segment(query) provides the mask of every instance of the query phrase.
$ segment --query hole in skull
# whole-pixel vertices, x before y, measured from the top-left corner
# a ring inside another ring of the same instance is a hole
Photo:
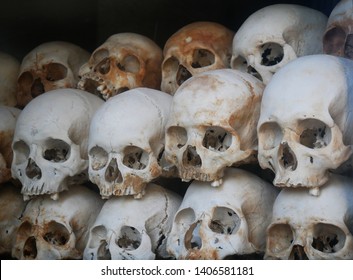
[[[180,64],[177,72],[176,79],[178,86],[180,86],[182,84],[191,77],[192,77],[192,74],[183,66],[181,65]]]
[[[291,169],[292,171],[296,170],[297,166],[297,160],[295,155],[291,148],[289,147],[288,143],[285,142],[280,145],[279,152],[279,161],[282,166],[286,169],[292,168]]]
[[[325,123],[324,123],[319,120],[312,119],[308,119],[303,121],[300,123],[301,130],[302,132],[300,136],[300,143],[305,146],[312,149],[319,149],[325,147],[330,143],[331,139],[331,130],[327,127]]]
[[[67,67],[59,63],[51,63],[46,66],[46,74],[47,74],[46,78],[48,81],[52,81],[52,82],[64,79],[67,75]]]
[[[57,139],[47,139],[45,143],[45,147],[43,157],[45,159],[52,162],[62,162],[66,161],[69,157],[70,153],[70,145],[67,143],[61,140]]]
[[[261,75],[257,72],[255,68],[250,65],[248,65],[247,60],[241,56],[239,56],[233,60],[232,63],[232,69],[240,70],[242,72],[246,72],[251,75],[262,81],[262,79]]]
[[[139,60],[136,56],[130,55],[128,55],[124,57],[124,59],[120,62],[122,63],[117,63],[117,67],[121,70],[125,72],[136,73],[138,73],[140,69],[140,64]]]
[[[90,165],[93,170],[99,170],[106,166],[106,165],[108,162],[108,152],[105,151],[102,147],[96,146],[92,148],[91,148],[89,152],[89,159]]]
[[[191,65],[194,68],[200,68],[209,66],[215,63],[215,55],[211,52],[209,50],[203,49],[195,49],[193,53],[193,61]]]
[[[259,138],[259,142],[262,145],[264,150],[270,150],[278,146],[282,140],[283,139],[283,135],[282,130],[278,123],[274,122],[266,122],[260,125],[258,136]]]
[[[345,42],[346,38],[346,34],[344,30],[340,27],[336,26],[326,32],[323,39],[323,43],[324,53],[328,54],[337,55],[339,56],[343,54],[341,52]]]
[[[41,170],[38,166],[35,161],[34,161],[30,158],[28,161],[28,163],[26,169],[26,173],[27,177],[28,177],[33,180],[38,180],[40,179],[42,175]]]
[[[291,253],[289,257],[290,260],[308,260],[308,258],[305,252],[303,247],[299,245],[294,245],[292,249]]]
[[[313,240],[311,246],[317,250],[326,253],[334,253],[340,250],[344,247],[345,243],[346,236],[341,229],[334,225],[320,223],[315,225],[314,230],[314,235]]]
[[[261,49],[261,58],[262,56],[261,64],[265,66],[272,66],[277,64],[283,60],[284,54],[283,47],[276,43],[270,42],[264,44],[260,47]]]
[[[98,71],[99,73],[103,75],[107,74],[110,70],[110,61],[109,57],[107,57],[102,60],[102,61],[97,64],[94,70],[94,71]]]
[[[188,249],[200,249],[202,246],[202,242],[201,238],[199,234],[200,226],[201,222],[199,220],[198,222],[191,224],[188,230],[186,231],[184,239],[184,244],[187,250]]]
[[[27,161],[28,158],[30,153],[30,147],[22,140],[18,141],[16,141],[13,146],[14,158],[14,160],[16,164],[20,164],[26,161]]]
[[[140,246],[142,238],[141,234],[136,228],[129,226],[123,226],[120,231],[120,235],[118,241],[117,239],[116,243],[120,248],[125,249],[129,251],[135,250]]]
[[[20,90],[25,92],[29,92],[33,83],[33,77],[31,73],[27,71],[25,72],[23,72],[18,79],[18,83]]]
[[[112,158],[110,162],[106,169],[105,174],[105,179],[106,181],[112,183],[110,182],[121,183],[122,181],[122,176],[117,164],[117,162],[115,158]]]
[[[149,155],[147,152],[140,148],[135,146],[129,146],[124,149],[124,153],[123,164],[128,167],[133,169],[140,170],[145,169],[148,164],[149,159]]]
[[[70,237],[70,233],[69,232],[65,226],[54,221],[52,221],[47,225],[47,229],[46,232],[43,236],[43,239],[47,242],[55,246],[61,246],[65,245],[68,241]]]
[[[98,248],[97,255],[97,259],[100,260],[111,260],[111,254],[107,243],[106,240],[101,240]]]
[[[344,48],[344,57],[349,59],[353,59],[353,34],[349,34],[346,39],[345,45]]]
[[[172,126],[167,129],[166,139],[167,145],[173,148],[175,148],[175,147],[179,149],[183,147],[187,142],[187,132],[185,128],[178,126]]]
[[[293,239],[293,233],[291,227],[287,224],[272,224],[268,230],[267,238],[268,242],[268,248],[271,252],[276,254],[277,253],[286,250],[292,245]]]
[[[206,148],[213,151],[223,152],[227,150],[231,145],[232,141],[232,135],[221,127],[208,127],[206,130],[203,140],[202,145]]]
[[[37,251],[36,240],[34,236],[30,236],[26,241],[23,248],[23,257],[27,259],[35,259],[37,255]]]
[[[45,91],[45,89],[43,84],[40,79],[41,78],[36,78],[38,79],[35,79],[32,85],[30,90],[31,94],[32,97],[34,98],[44,93]]]
[[[202,161],[201,158],[198,154],[195,146],[191,146],[189,145],[185,151],[184,150],[182,162],[184,166],[199,167],[203,166],[202,165]]]
[[[214,207],[212,218],[208,226],[213,232],[223,234],[229,235],[237,231],[240,226],[241,220],[237,214],[231,209],[224,207],[216,207],[215,209]]]

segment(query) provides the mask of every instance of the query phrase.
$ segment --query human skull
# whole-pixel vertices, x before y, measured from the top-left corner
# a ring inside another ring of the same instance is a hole
[[[349,59],[353,59],[353,4],[351,0],[340,0],[332,11],[329,17],[325,33],[323,39],[323,45],[324,53],[344,57]]]
[[[341,259],[353,259],[353,182],[351,178],[334,174],[326,184],[321,189],[321,194],[317,197],[309,195],[304,188],[288,189],[283,189],[278,196],[273,207],[273,212],[272,221],[267,230],[267,245],[265,259],[324,259],[328,260]]]
[[[0,52],[0,105],[11,106],[16,106],[17,102],[16,100],[17,78],[20,68],[20,64],[18,60],[12,56],[6,53]]]
[[[162,175],[163,170],[162,163],[164,148],[165,125],[167,121],[172,100],[172,96],[158,90],[146,88],[135,88],[108,99],[102,107],[97,111],[92,120],[90,130],[88,147],[89,161],[89,175],[90,181],[97,185],[103,198],[107,198],[113,195],[117,196],[132,195],[139,199],[144,193],[146,183]]]
[[[21,181],[23,194],[25,199],[35,195],[50,194],[55,200],[60,192],[67,189],[69,185],[83,182],[88,179],[87,169],[88,165],[87,147],[90,122],[95,110],[105,102],[99,98],[89,93],[76,89],[57,89],[46,93],[32,100],[22,111],[17,120],[12,146],[13,150],[12,176]]]
[[[327,17],[320,12],[304,6],[288,4],[278,4],[265,7],[257,11],[248,17],[235,34],[233,41],[233,46],[231,64],[231,68],[241,70],[253,74],[267,85],[274,73],[290,61],[298,57],[313,54],[319,54],[323,52],[322,41],[322,37],[326,28],[327,21]]]
[[[264,87],[261,81],[246,73],[230,69],[218,69],[198,74],[183,83],[174,95],[170,114],[166,129],[166,141],[165,156],[166,160],[177,167],[180,179],[187,181],[194,179],[204,181],[210,181],[213,186],[217,186],[222,183],[223,171],[226,166],[239,165],[256,161],[257,143],[256,126],[260,113],[260,103]]]
[[[258,157],[260,165],[263,169],[271,169],[275,174],[274,185],[281,187],[307,187],[313,195],[319,195],[319,189],[328,179],[330,170],[335,170],[348,160],[352,152],[353,136],[352,132],[353,126],[353,117],[351,108],[353,107],[353,62],[348,59],[322,54],[302,57],[291,62],[278,71],[264,90],[262,101],[260,119],[258,123],[258,132],[259,144]]]
[[[164,58],[162,65],[162,75],[161,90],[173,95],[180,85],[186,80],[192,76],[206,71],[225,68],[230,68],[230,61],[232,49],[232,43],[234,32],[222,25],[214,22],[195,22],[185,26],[172,35],[166,42],[163,50]]]
[[[72,185],[69,190],[63,192],[58,200],[53,200],[47,195],[36,196],[29,201],[21,219],[21,224],[17,232],[15,244],[12,251],[12,257],[19,259],[53,260],[66,259],[82,259],[83,252],[89,235],[89,231],[101,209],[104,201],[100,198],[98,194],[84,186],[78,185]]]
[[[58,41],[53,41],[44,43],[36,47],[27,54],[23,59],[21,64],[19,76],[17,81],[18,85],[17,98],[18,106],[22,108],[28,104],[35,97],[51,90],[62,88],[75,88],[79,79],[78,74],[79,68],[88,60],[90,55],[87,51],[76,45],[68,42]]]
[[[106,100],[111,97],[127,90],[139,87],[145,87],[155,89],[160,89],[161,76],[162,50],[156,43],[147,37],[139,34],[131,33],[119,33],[109,37],[104,43],[95,50],[87,63],[82,66],[79,72],[80,80],[78,84],[78,88],[88,91],[101,97]]]
[[[180,196],[153,183],[149,183],[144,196],[139,201],[130,197],[112,197],[106,201],[101,211],[94,224],[91,228],[88,242],[84,252],[83,259],[96,259],[100,260],[109,259],[116,259],[145,260],[159,258],[165,259],[171,257],[166,251],[166,241],[172,225],[172,218],[178,209],[182,200]]]
[[[21,111],[21,110],[16,108],[2,105],[0,105],[0,165],[0,183],[8,182],[11,178],[11,165],[13,157],[13,152],[11,146],[14,134],[16,122],[17,118]]]
[[[8,182],[0,185],[0,255],[11,255],[12,248],[15,243],[15,235],[20,224],[21,219],[22,215],[27,203],[23,199],[22,195],[20,192],[20,188]]]
[[[225,172],[224,184],[217,188],[213,188],[200,181],[193,181],[188,188],[181,205],[174,217],[173,226],[167,241],[167,250],[178,259],[223,259],[231,255],[245,255],[265,252],[266,238],[266,228],[270,223],[273,203],[277,195],[278,191],[275,187],[250,172],[235,168],[227,168]]]

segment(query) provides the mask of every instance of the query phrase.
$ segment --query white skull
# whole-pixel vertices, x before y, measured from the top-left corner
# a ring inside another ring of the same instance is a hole
[[[17,102],[16,100],[17,80],[18,75],[20,68],[20,64],[18,60],[10,55],[2,52],[0,52],[0,105],[12,106],[16,106]]]
[[[15,108],[7,106],[0,105],[0,165],[0,183],[6,182],[11,179],[11,165],[13,157],[13,153],[11,145],[12,143],[17,118],[21,111],[20,109]]]
[[[155,184],[150,183],[147,188],[146,193],[139,201],[128,196],[122,197],[113,197],[106,201],[100,213],[90,231],[89,239],[84,252],[83,259],[96,259],[100,260],[109,259],[116,259],[145,260],[159,258],[170,258],[170,256],[166,251],[166,241],[172,225],[172,218],[176,212],[181,203],[181,197],[174,193]]]
[[[169,119],[166,128],[166,145],[165,156],[168,161],[177,167],[181,179],[187,181],[193,179],[211,182],[215,186],[222,184],[223,171],[225,167],[243,163],[256,161],[257,140],[256,131],[256,126],[260,113],[260,104],[264,86],[259,80],[246,73],[230,69],[219,69],[201,73],[184,82],[174,95]]]
[[[78,46],[68,42],[56,41],[41,44],[32,50],[23,58],[18,79],[17,103],[19,107],[24,107],[35,97],[51,90],[62,88],[75,88],[79,79],[78,74],[79,69],[89,58],[90,53]]]
[[[281,187],[297,187],[301,186],[309,188],[311,193],[318,195],[319,187],[325,183],[328,179],[329,170],[334,170],[347,161],[352,153],[351,146],[353,142],[353,116],[351,110],[353,106],[353,62],[347,59],[322,54],[302,57],[291,62],[277,72],[265,89],[262,100],[260,119],[258,125],[259,150],[258,157],[262,169],[270,168],[275,174],[274,185]]]
[[[233,51],[231,63],[231,68],[241,70],[252,74],[267,84],[270,80],[273,74],[290,61],[298,57],[313,54],[317,54],[322,53],[322,39],[327,23],[327,17],[320,12],[307,7],[289,4],[277,4],[262,8],[248,17],[235,34],[233,41]]]
[[[145,36],[133,33],[120,33],[111,36],[100,46],[95,50],[87,63],[82,66],[79,72],[80,76],[80,80],[78,84],[78,88],[83,89],[104,98],[105,100],[126,90],[140,87],[144,87],[156,89],[160,89],[161,76],[162,50],[154,41]]]
[[[230,68],[230,61],[232,49],[232,43],[234,32],[222,25],[214,22],[195,22],[185,26],[172,35],[167,41],[163,49],[164,57],[162,68],[162,77],[161,90],[168,93],[173,94],[183,82],[192,76],[206,71],[225,68]]]
[[[104,201],[100,198],[98,194],[83,186],[79,185],[72,185],[68,191],[64,191],[58,200],[53,200],[47,195],[36,196],[29,201],[21,219],[21,224],[18,229],[16,236],[16,241],[12,251],[12,257],[19,259],[53,260],[64,259],[82,259],[83,252],[89,236],[89,231],[101,209]]]
[[[46,93],[33,99],[23,110],[19,116],[17,122],[12,146],[13,150],[12,176],[20,180],[22,184],[22,192],[26,199],[33,195],[48,194],[52,195],[52,199],[56,199],[59,193],[68,188],[68,185],[75,183],[81,183],[88,179],[87,169],[88,167],[88,156],[87,151],[89,128],[91,119],[96,109],[102,105],[104,101],[97,97],[89,93],[76,89],[57,89]]]
[[[340,0],[332,11],[329,17],[326,29],[323,40],[323,48],[325,53],[338,56],[344,57],[349,59],[353,59],[353,4],[351,0]]]
[[[15,243],[15,235],[20,224],[22,215],[27,203],[23,199],[22,195],[20,192],[20,188],[10,183],[0,184],[0,255],[6,254],[11,255],[12,248]]]
[[[304,188],[295,188],[283,189],[274,203],[272,221],[267,230],[267,245],[265,259],[324,259],[328,260],[341,259],[353,259],[353,182],[351,178],[333,174],[329,181],[322,187],[320,196],[310,196]]]
[[[97,111],[92,120],[90,129],[88,149],[89,157],[89,175],[90,181],[97,185],[103,198],[107,198],[113,195],[119,196],[128,195],[134,195],[137,199],[143,195],[146,183],[162,175],[162,163],[164,148],[164,130],[169,114],[172,97],[168,94],[154,89],[144,88],[135,88],[108,99],[102,107]]]
[[[260,254],[265,252],[266,238],[266,228],[270,223],[273,203],[278,193],[276,188],[253,174],[243,170],[234,168],[226,168],[224,184],[217,188],[213,188],[200,181],[193,181],[188,188],[181,205],[174,218],[173,226],[167,241],[167,250],[178,259],[223,259],[231,255],[244,255],[256,253]]]

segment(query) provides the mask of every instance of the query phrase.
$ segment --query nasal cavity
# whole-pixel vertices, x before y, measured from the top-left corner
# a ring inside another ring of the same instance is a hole
[[[43,84],[40,79],[41,78],[36,78],[38,79],[35,79],[32,85],[31,90],[31,94],[33,98],[38,97],[36,96],[40,95],[45,92],[45,89]]]
[[[279,160],[281,165],[286,169],[291,169],[292,171],[296,170],[297,166],[297,160],[295,155],[291,148],[289,147],[288,143],[285,142],[280,145],[279,152]]]
[[[121,183],[123,180],[122,181],[122,176],[117,164],[117,162],[115,158],[113,158],[110,162],[106,169],[105,174],[105,180],[108,182],[113,183],[113,182],[117,183]]]
[[[308,260],[308,258],[304,250],[303,246],[298,245],[294,245],[290,255],[289,258],[289,259],[294,260]]]
[[[38,166],[35,161],[30,158],[28,161],[28,163],[26,169],[26,173],[27,177],[28,177],[33,180],[39,180],[42,176],[41,170]]]
[[[37,251],[36,240],[34,236],[30,236],[26,241],[23,248],[23,254],[24,258],[29,259],[35,259],[37,256]]]
[[[184,66],[180,65],[178,70],[177,73],[176,79],[177,83],[179,86],[191,77],[192,77],[192,75]]]
[[[183,155],[183,164],[184,166],[201,167],[202,165],[202,161],[199,155],[198,154],[195,146],[191,146],[189,145],[185,151]]]

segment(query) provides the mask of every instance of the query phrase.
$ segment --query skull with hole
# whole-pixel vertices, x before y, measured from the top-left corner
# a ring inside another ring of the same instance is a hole
[[[89,161],[89,175],[90,181],[97,185],[103,198],[108,198],[113,195],[117,196],[132,195],[139,199],[143,194],[146,184],[164,174],[163,168],[169,169],[164,163],[164,130],[169,114],[172,98],[169,94],[154,89],[144,88],[135,88],[110,98],[105,103],[95,114],[91,122],[88,147]]]
[[[79,72],[80,76],[80,80],[77,87],[97,95],[106,100],[111,97],[127,90],[139,87],[145,87],[155,89],[160,89],[161,76],[162,50],[156,43],[149,38],[140,34],[130,33],[119,33],[109,37],[104,43],[95,50],[87,63],[82,66]]]
[[[51,90],[62,88],[75,88],[79,79],[78,74],[79,69],[84,63],[88,61],[90,55],[87,51],[76,45],[68,42],[58,41],[53,41],[44,43],[36,47],[25,56],[22,61],[18,78],[17,102],[19,107],[22,108],[28,104],[35,97]]]
[[[164,57],[162,65],[162,77],[161,90],[174,95],[175,92],[183,82],[192,76],[206,71],[225,68],[230,68],[230,61],[232,49],[232,43],[234,32],[222,25],[214,22],[195,22],[185,26],[172,35],[167,41],[163,49]]]
[[[261,80],[267,85],[274,73],[290,61],[298,57],[313,54],[319,54],[323,52],[322,41],[322,37],[326,28],[327,21],[327,17],[320,12],[307,7],[289,4],[278,4],[265,7],[257,11],[248,17],[235,34],[233,41],[233,46],[231,64],[231,68],[250,73]]]
[[[257,146],[256,125],[260,114],[260,106],[262,94],[264,87],[263,83],[249,74],[230,69],[218,69],[201,73],[184,82],[174,95],[170,114],[166,129],[166,143],[165,156],[166,160],[177,167],[180,179],[187,181],[194,179],[204,181],[210,181],[213,186],[217,186],[222,183],[223,171],[225,167],[235,165],[257,162],[256,158]]]
[[[11,255],[12,248],[15,243],[15,235],[20,224],[21,218],[26,206],[27,202],[24,201],[21,193],[20,192],[20,188],[8,182],[0,185],[0,255]]]
[[[323,45],[324,53],[344,57],[349,59],[353,59],[353,4],[351,0],[341,0],[335,7],[332,11],[328,19],[327,27],[323,39]]]
[[[217,188],[213,188],[200,181],[193,181],[188,188],[181,205],[174,218],[172,229],[167,240],[167,250],[178,259],[223,259],[232,255],[242,256],[252,254],[261,254],[265,253],[266,237],[266,229],[271,220],[272,207],[278,192],[276,188],[252,173],[236,168],[227,168],[225,172],[224,184]]]
[[[21,110],[16,108],[2,105],[0,105],[0,118],[1,122],[0,123],[0,184],[11,180],[11,165],[13,157],[13,152],[11,146],[14,134],[17,118],[21,111]]]
[[[87,260],[138,260],[165,259],[171,258],[166,249],[166,241],[172,225],[172,218],[180,206],[182,199],[179,195],[171,191],[153,183],[149,183],[146,189],[146,193],[141,199],[137,200],[130,196],[120,197],[112,197],[106,201],[100,213],[90,231],[89,238],[84,253],[83,258]]]
[[[94,112],[105,102],[98,97],[86,92],[76,89],[56,89],[35,98],[23,109],[17,120],[12,146],[13,150],[12,176],[20,180],[22,184],[22,192],[25,199],[36,195],[49,194],[56,200],[60,192],[67,189],[69,185],[88,181],[88,157],[87,148],[90,122]]]
[[[16,106],[17,102],[16,99],[17,79],[20,68],[20,64],[18,60],[14,57],[6,53],[0,52],[0,105],[11,106]]]
[[[84,186],[78,185],[72,185],[69,190],[63,191],[58,200],[53,200],[47,195],[36,196],[29,201],[21,219],[21,224],[17,231],[15,244],[12,250],[12,256],[17,259],[44,260],[75,259],[82,259],[84,249],[86,245],[89,235],[89,231],[100,211],[104,202],[97,193]]]
[[[258,155],[260,166],[264,169],[271,169],[275,174],[274,185],[281,187],[307,187],[313,195],[319,195],[319,189],[329,178],[330,170],[343,169],[341,165],[346,165],[351,171],[351,163],[349,159],[352,153],[353,135],[353,117],[351,108],[353,107],[353,62],[348,59],[323,54],[301,57],[291,62],[278,71],[264,90],[262,101],[260,119],[258,123],[259,150]]]
[[[272,221],[267,230],[267,245],[265,259],[324,259],[328,260],[341,259],[353,259],[353,182],[351,178],[333,174],[329,181],[321,188],[321,194],[317,197],[309,195],[304,188],[291,188],[283,189],[278,196],[274,204],[273,209]]]

